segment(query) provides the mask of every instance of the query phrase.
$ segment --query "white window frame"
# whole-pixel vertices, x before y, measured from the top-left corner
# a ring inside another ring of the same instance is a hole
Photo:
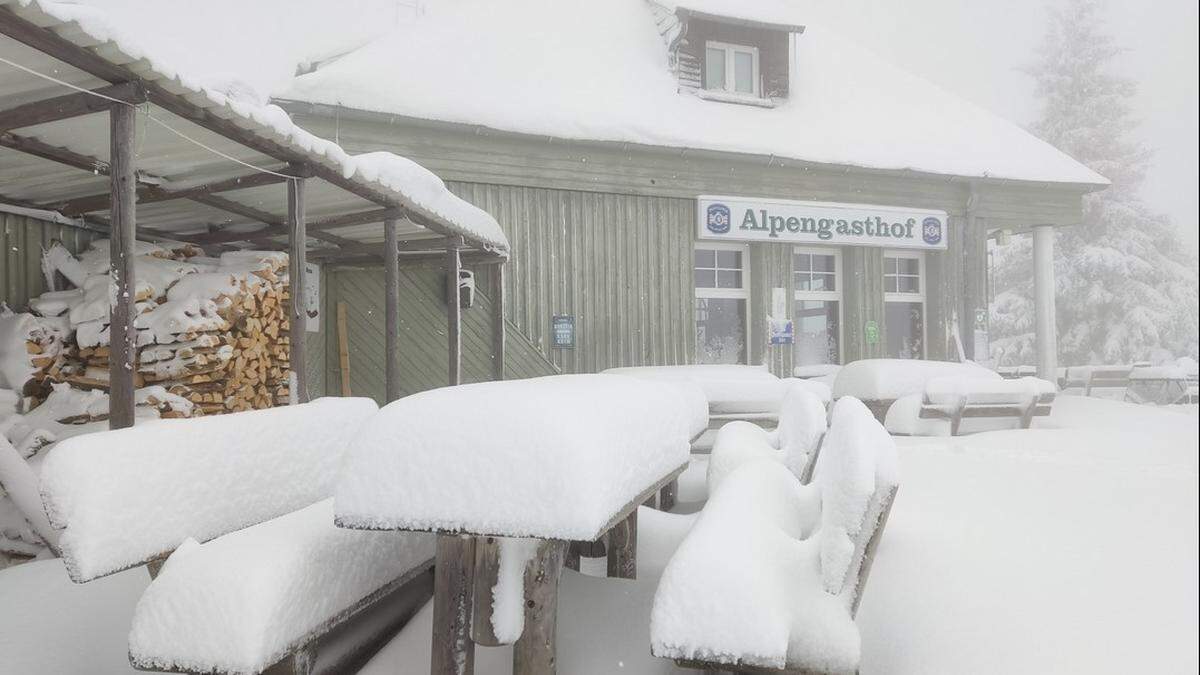
[[[698,242],[694,242],[692,262],[692,277],[695,299],[733,299],[745,301],[745,318],[744,333],[746,341],[745,349],[746,357],[745,363],[749,363],[752,340],[751,332],[750,279],[750,253],[748,245],[722,242]],[[696,250],[733,250],[741,253],[742,269],[742,287],[737,289],[723,288],[703,288],[695,286],[695,254]],[[697,328],[693,319],[693,331]]]
[[[918,292],[889,292],[885,290],[884,297],[884,302],[920,303],[922,312],[922,333],[921,340],[922,348],[921,359],[927,358],[928,352],[928,327],[929,319],[926,299],[927,287],[926,262],[925,253],[921,251],[887,249],[883,253],[885,266],[884,273],[884,279],[887,275],[886,258],[914,259],[918,261]]]
[[[836,291],[807,291],[794,289],[793,301],[833,301],[838,303],[838,349],[839,361],[844,361],[844,314],[845,304],[843,296],[844,287],[842,271],[843,267],[841,250],[837,248],[830,248],[799,246],[794,246],[793,255],[800,254],[833,255],[835,262],[834,274],[836,287]],[[794,258],[791,267],[792,283],[794,284],[795,275]],[[793,321],[798,320],[793,315]],[[793,303],[793,313],[795,308]]]
[[[718,49],[724,51],[725,80],[724,85],[720,90],[707,89],[707,76],[702,83],[706,91],[720,91],[730,95],[759,98],[761,97],[761,77],[759,49],[753,46],[728,43],[716,41],[706,41],[705,46],[704,69],[707,74],[707,49]],[[740,92],[736,90],[735,60],[733,55],[738,52],[749,53],[752,57],[752,93]]]

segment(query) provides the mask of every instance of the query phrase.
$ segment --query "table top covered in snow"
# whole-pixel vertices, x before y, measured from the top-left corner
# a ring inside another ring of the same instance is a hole
[[[360,529],[396,529],[482,535],[594,540],[682,470],[690,458],[689,408],[672,385],[610,375],[565,375],[514,381],[492,382],[431,390],[393,402],[367,423],[352,443],[335,492],[335,516],[339,526]]]

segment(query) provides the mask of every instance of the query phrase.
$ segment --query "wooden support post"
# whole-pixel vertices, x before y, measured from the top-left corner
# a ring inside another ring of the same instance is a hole
[[[308,399],[305,345],[307,316],[305,310],[306,229],[305,216],[305,179],[295,178],[287,181],[289,252],[289,276],[291,307],[289,315],[291,404],[306,403]]]
[[[505,264],[494,266],[492,273],[492,380],[503,380],[505,376],[506,358],[505,285]]]
[[[558,540],[544,540],[539,543],[536,555],[527,565],[524,578],[525,596],[525,620],[524,629],[513,650],[513,675],[554,675],[556,671],[556,624],[559,583],[567,542]]]
[[[400,290],[399,244],[397,228],[398,224],[396,218],[389,218],[384,221],[385,249],[384,261],[385,267],[385,399],[389,403],[401,397],[400,382],[400,360],[399,356],[400,342],[399,310]]]
[[[348,310],[345,302],[339,301],[336,310],[340,380],[341,384],[341,396],[346,397],[352,396],[351,387],[351,378],[348,336]]]
[[[499,646],[503,642],[496,636],[492,618],[494,602],[493,591],[499,580],[500,556],[500,540],[495,537],[480,537],[475,539],[475,552],[471,638],[477,644],[487,646]]]
[[[136,228],[136,169],[134,157],[136,126],[136,109],[127,105],[115,104],[110,109],[110,182],[111,202],[110,273],[115,292],[110,319],[109,393],[110,397],[109,428],[116,429],[134,426],[136,360],[136,336],[134,321],[136,285],[134,275]]]
[[[672,510],[677,503],[678,479],[674,479],[662,487],[659,494],[658,506],[659,510],[666,512]]]
[[[607,552],[607,576],[613,578],[636,579],[637,521],[637,512],[635,508],[627,518],[616,525],[608,531]]]
[[[438,535],[436,551],[434,588],[434,606],[431,660],[431,675],[472,675],[474,668],[474,644],[471,638],[474,564],[475,560],[475,538],[461,535]]]
[[[462,349],[461,318],[461,296],[459,290],[459,278],[461,269],[460,248],[461,238],[450,238],[447,243],[446,254],[447,287],[446,292],[448,326],[447,330],[449,359],[448,360],[448,384],[452,386],[460,384],[462,377],[461,355]]]

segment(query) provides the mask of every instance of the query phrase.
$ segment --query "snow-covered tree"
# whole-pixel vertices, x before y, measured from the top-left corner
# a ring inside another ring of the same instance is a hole
[[[1148,150],[1130,137],[1137,125],[1130,108],[1136,84],[1113,71],[1113,61],[1123,51],[1105,30],[1100,0],[1069,0],[1051,12],[1048,29],[1035,61],[1026,71],[1034,78],[1043,112],[1031,129],[1044,139],[1109,179],[1113,185],[1084,199],[1082,225],[1057,230],[1055,250],[1056,302],[1060,362],[1065,364],[1116,363],[1144,360],[1159,361],[1184,354],[1196,358],[1200,332],[1197,259],[1168,218],[1156,213],[1140,200],[1139,191],[1150,157]],[[1003,364],[1034,363],[1031,241],[1025,236],[993,250],[995,301],[992,307],[992,357]]]

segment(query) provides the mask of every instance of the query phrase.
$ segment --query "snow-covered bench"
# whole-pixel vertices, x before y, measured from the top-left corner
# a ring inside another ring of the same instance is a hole
[[[773,431],[767,431],[760,427],[743,421],[730,422],[721,428],[716,437],[708,464],[706,480],[709,495],[713,494],[722,482],[739,467],[748,462],[765,458],[781,462],[803,483],[808,484],[827,426],[827,414],[824,403],[804,387],[793,386],[785,397],[780,412],[779,426]]]
[[[1092,366],[1075,366],[1067,368],[1059,385],[1062,390],[1073,388],[1082,389],[1085,396],[1092,396],[1095,390],[1106,389],[1112,389],[1124,391],[1129,386],[1130,376],[1136,365],[1094,365]]]
[[[324,398],[307,404],[219,416],[147,422],[128,429],[90,434],[63,440],[48,453],[41,475],[41,490],[50,524],[62,530],[57,542],[71,579],[80,583],[148,562],[153,580],[136,607],[129,643],[130,661],[139,669],[205,673],[311,672],[315,660],[333,668],[363,661],[429,597],[432,585],[433,537],[393,532],[382,536],[340,530],[333,525],[332,488],[349,439],[379,411],[370,399]],[[347,622],[352,617],[365,629],[356,632]]]
[[[656,592],[651,617],[651,652],[684,667],[742,672],[857,673],[860,657],[860,635],[853,621],[899,483],[895,443],[860,401],[843,397],[835,405],[813,485],[804,487],[786,467],[775,461],[752,461],[735,470],[708,502],[696,522],[667,565]]]
[[[905,396],[922,393],[927,383],[934,378],[945,377],[964,379],[978,379],[998,381],[1002,379],[998,373],[971,362],[951,362],[901,359],[865,359],[846,364],[838,373],[833,386],[833,398],[838,399],[847,396],[859,398],[875,415],[882,424],[893,403]]]
[[[950,435],[957,436],[963,419],[980,418],[1018,418],[1021,428],[1030,428],[1034,417],[1049,416],[1056,393],[1055,385],[1048,381],[1033,377],[1022,377],[1017,379],[995,380],[977,379],[935,378],[927,382],[922,398],[919,419],[939,419],[949,421]],[[887,419],[892,420],[891,410]],[[898,432],[889,426],[889,431]],[[896,405],[904,405],[899,400]]]
[[[558,581],[567,541],[594,541],[607,534],[610,576],[633,578],[636,572],[637,508],[683,471],[690,458],[689,440],[700,400],[682,396],[672,384],[614,375],[564,375],[436,389],[407,397],[385,407],[353,441],[336,488],[335,511],[338,525],[354,529],[426,531],[438,534],[434,605],[433,672],[470,672],[475,644],[514,644],[514,673],[548,675],[554,673]]]

